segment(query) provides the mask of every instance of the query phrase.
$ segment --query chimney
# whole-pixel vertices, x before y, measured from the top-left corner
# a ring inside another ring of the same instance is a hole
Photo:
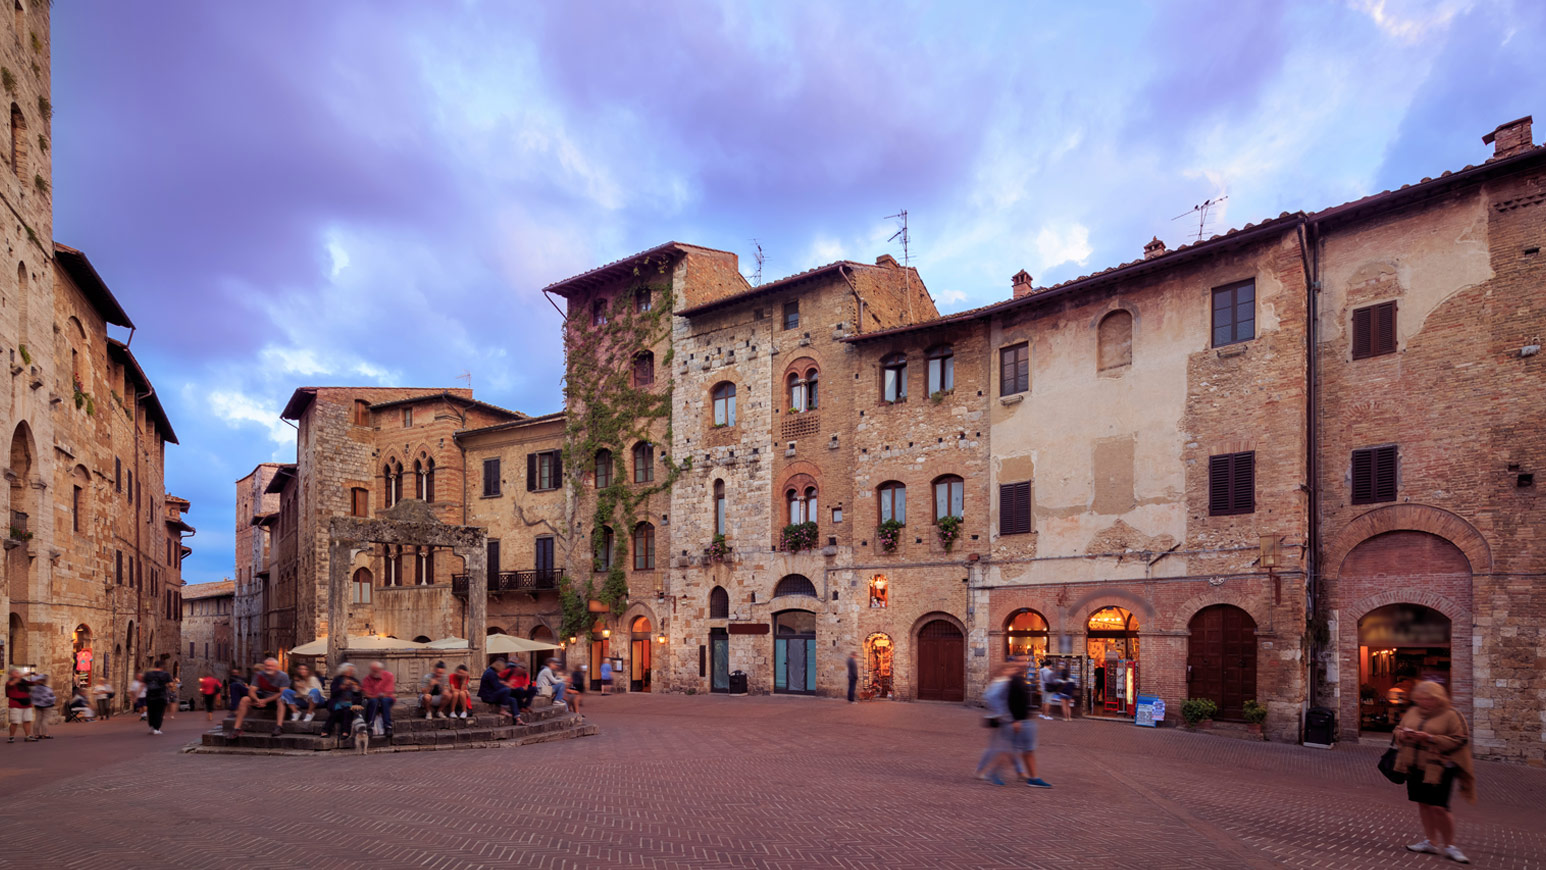
[[[1506,158],[1533,148],[1532,131],[1532,116],[1527,116],[1498,126],[1494,131],[1483,136],[1483,143],[1493,144],[1495,149],[1493,159]]]
[[[1156,236],[1151,239],[1151,242],[1145,244],[1143,249],[1145,261],[1166,254],[1166,246],[1164,242],[1160,240]]]
[[[1012,277],[1012,294],[1013,298],[1020,298],[1029,295],[1035,291],[1032,285],[1033,278],[1026,270],[1022,269]]]
[[[899,264],[891,254],[883,254],[876,258],[875,265],[879,266],[883,266],[891,268],[899,268]]]

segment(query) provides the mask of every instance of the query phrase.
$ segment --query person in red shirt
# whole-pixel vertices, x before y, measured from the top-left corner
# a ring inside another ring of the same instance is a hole
[[[524,666],[517,662],[512,664],[500,677],[511,690],[511,694],[517,701],[518,709],[529,708],[537,690],[532,686],[529,674]]]
[[[369,667],[369,672],[362,681],[362,688],[366,703],[365,717],[367,724],[373,725],[378,714],[381,716],[384,735],[390,736],[392,732],[391,711],[395,701],[395,675],[390,671],[385,669],[381,661],[373,661]]]
[[[471,709],[469,686],[470,671],[466,665],[459,665],[453,673],[449,675],[448,680],[450,699],[450,716],[454,718],[459,717],[465,719]]]
[[[31,732],[34,713],[31,697],[31,684],[16,667],[9,671],[5,687],[5,693],[7,698],[9,734],[7,743],[13,743],[18,726],[23,730],[24,742],[34,742],[38,739]]]
[[[198,683],[199,691],[202,697],[206,713],[206,721],[212,721],[215,707],[215,701],[221,689],[220,681],[207,672],[200,677]]]

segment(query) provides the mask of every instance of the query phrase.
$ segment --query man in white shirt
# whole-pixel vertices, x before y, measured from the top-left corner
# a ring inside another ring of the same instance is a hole
[[[1054,717],[1049,715],[1053,697],[1053,683],[1055,679],[1055,673],[1051,666],[1051,659],[1043,660],[1043,666],[1040,670],[1038,675],[1042,696],[1041,719],[1050,720]]]
[[[551,658],[546,661],[544,668],[539,673],[537,680],[537,692],[538,696],[551,695],[554,705],[563,703],[565,683],[558,666],[558,659]]]

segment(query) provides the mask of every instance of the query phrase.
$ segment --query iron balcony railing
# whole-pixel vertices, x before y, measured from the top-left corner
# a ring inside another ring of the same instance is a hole
[[[521,571],[507,571],[489,574],[489,593],[520,592],[532,593],[557,590],[562,577],[562,571],[558,569],[541,569]],[[466,597],[468,589],[468,576],[464,573],[452,575],[452,591],[454,595]]]

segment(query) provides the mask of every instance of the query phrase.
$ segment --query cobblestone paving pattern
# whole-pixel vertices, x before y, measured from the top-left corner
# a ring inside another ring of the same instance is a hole
[[[177,751],[204,727],[202,716],[180,715],[163,738],[148,737],[134,720],[55,727],[54,742],[0,746],[0,867],[317,868],[637,867],[642,868],[914,868],[1101,867],[1154,869],[1199,867],[1410,868],[1450,866],[1443,858],[1408,854],[1401,846],[1420,837],[1413,807],[1373,769],[1379,749],[1349,746],[1328,751],[1100,722],[1041,722],[1040,771],[1056,788],[994,787],[969,778],[986,736],[977,712],[955,706],[875,702],[853,705],[821,699],[590,695],[586,709],[600,736],[517,748],[309,758],[194,756]],[[1546,771],[1482,763],[1479,805],[1456,800],[1461,843],[1478,868],[1542,868],[1546,857]]]

